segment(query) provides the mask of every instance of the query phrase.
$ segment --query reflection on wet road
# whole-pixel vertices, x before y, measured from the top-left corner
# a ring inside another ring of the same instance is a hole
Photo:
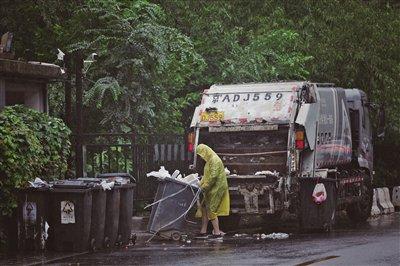
[[[357,226],[340,226],[331,233],[305,234],[291,233],[288,239],[279,240],[263,239],[257,236],[248,235],[237,237],[227,237],[222,241],[193,241],[189,244],[185,243],[176,244],[172,243],[152,243],[148,246],[142,247],[133,247],[123,250],[111,252],[102,252],[74,257],[57,262],[57,264],[66,264],[93,265],[97,264],[114,265],[214,265],[218,264],[227,265],[364,265],[400,265],[400,213],[372,218],[365,224]]]

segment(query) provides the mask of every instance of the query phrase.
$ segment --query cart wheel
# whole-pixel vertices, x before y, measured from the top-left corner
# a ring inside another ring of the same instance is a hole
[[[95,239],[93,239],[95,238],[91,239],[90,245],[91,251],[94,251],[92,252],[96,251]]]
[[[110,239],[107,237],[105,237],[104,242],[104,246],[107,248],[111,247],[110,246]]]
[[[137,235],[135,234],[131,236],[131,239],[130,239],[133,245],[133,247],[136,243],[137,237]]]
[[[117,240],[117,244],[118,246],[122,246],[123,242],[122,244],[122,235],[120,235],[122,234],[118,235]]]
[[[172,240],[177,241],[179,241],[181,238],[181,234],[179,232],[175,231],[173,232],[172,232],[171,236]]]

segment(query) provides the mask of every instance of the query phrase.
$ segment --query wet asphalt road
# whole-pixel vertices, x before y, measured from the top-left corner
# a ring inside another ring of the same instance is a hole
[[[288,239],[282,240],[258,239],[251,236],[239,237],[226,237],[222,242],[198,240],[189,244],[185,243],[176,244],[171,242],[163,243],[152,243],[148,246],[141,247],[137,246],[113,252],[101,252],[74,257],[57,262],[58,265],[94,265],[98,264],[105,265],[400,265],[400,212],[371,219],[365,224],[356,226],[342,225],[330,233],[306,234],[291,233]]]

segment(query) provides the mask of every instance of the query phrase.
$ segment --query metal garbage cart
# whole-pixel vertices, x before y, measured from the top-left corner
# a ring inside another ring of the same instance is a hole
[[[17,213],[18,221],[18,250],[23,251],[35,251],[44,250],[46,246],[48,223],[48,187],[37,187],[39,188],[30,187],[18,191],[18,215]]]
[[[186,216],[189,211],[195,204],[199,194],[199,190],[197,187],[175,179],[169,178],[165,178],[164,180],[160,181],[154,201],[148,225],[148,230],[150,233],[157,234],[165,238],[176,240],[176,241],[180,239],[182,234],[186,230],[187,222]]]
[[[50,233],[52,244],[52,248],[57,251],[83,251],[88,250],[89,246],[90,229],[91,225],[92,197],[92,185],[78,180],[61,180],[55,182],[50,190],[50,198],[51,202],[49,211],[50,215]]]

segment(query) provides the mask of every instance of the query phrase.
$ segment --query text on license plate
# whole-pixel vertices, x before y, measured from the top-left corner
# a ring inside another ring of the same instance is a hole
[[[201,121],[205,121],[212,122],[219,121],[224,119],[224,113],[222,112],[203,112],[201,115]]]

